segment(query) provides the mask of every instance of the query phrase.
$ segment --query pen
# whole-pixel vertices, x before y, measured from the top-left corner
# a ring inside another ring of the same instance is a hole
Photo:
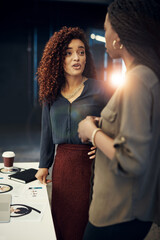
[[[42,189],[42,187],[29,187],[29,189]]]

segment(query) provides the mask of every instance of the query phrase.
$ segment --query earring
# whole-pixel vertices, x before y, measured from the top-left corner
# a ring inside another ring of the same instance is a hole
[[[116,42],[118,41],[114,40],[112,44],[114,49],[116,50]]]
[[[117,40],[113,40],[113,43],[112,44],[114,49],[116,50],[117,49],[116,46]],[[120,49],[124,48],[123,47],[123,44],[121,44],[119,48]]]
[[[120,47],[121,50],[123,48],[123,44],[121,44]]]

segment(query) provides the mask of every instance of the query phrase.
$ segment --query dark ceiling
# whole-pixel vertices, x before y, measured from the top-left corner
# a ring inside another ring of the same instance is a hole
[[[112,0],[62,0],[64,1],[58,0],[41,0],[15,1],[9,2],[3,0],[1,7],[0,20],[2,28],[5,28],[7,31],[7,27],[12,26],[23,26],[23,27],[31,25],[41,26],[45,26],[51,23],[55,28],[59,28],[64,25],[73,26],[78,25],[86,30],[87,27],[98,28],[102,28],[103,30],[103,25],[108,5]]]
[[[99,4],[109,4],[114,0],[42,0],[40,1],[44,1],[57,2],[55,1],[60,2],[76,2],[83,3],[87,3],[96,4],[94,3]]]

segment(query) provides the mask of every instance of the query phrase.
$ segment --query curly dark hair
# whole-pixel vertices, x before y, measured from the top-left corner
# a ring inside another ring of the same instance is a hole
[[[110,22],[113,28],[118,34],[121,40],[121,42],[126,48],[131,55],[135,57],[137,63],[143,64],[151,68],[158,76],[160,79],[160,13],[160,4],[159,0],[116,0],[110,4],[108,8],[108,14]]]
[[[86,63],[83,75],[89,78],[96,78],[96,71],[93,59],[86,38],[84,31],[78,27],[69,27],[63,26],[59,31],[54,33],[47,43],[44,49],[43,55],[38,68],[37,75],[39,86],[39,99],[40,103],[46,102],[47,103],[52,103],[56,100],[57,96],[61,89],[61,88],[65,81],[63,65],[67,48],[72,39],[79,39],[83,42],[85,46],[86,58]]]

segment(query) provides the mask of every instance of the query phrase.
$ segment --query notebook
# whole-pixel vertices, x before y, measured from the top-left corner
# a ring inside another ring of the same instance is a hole
[[[11,194],[0,194],[0,222],[9,222],[10,220],[10,212],[11,198],[12,200]]]
[[[16,173],[8,176],[9,179],[17,181],[23,183],[28,183],[32,181],[37,180],[35,176],[35,174],[36,174],[38,170],[36,169],[31,168],[20,172],[18,172]]]

